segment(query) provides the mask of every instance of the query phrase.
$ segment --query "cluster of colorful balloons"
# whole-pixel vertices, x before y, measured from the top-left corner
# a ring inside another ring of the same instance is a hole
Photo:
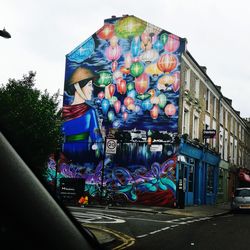
[[[175,53],[180,46],[180,39],[176,36],[152,27],[148,24],[140,22],[136,17],[128,16],[119,20],[114,24],[106,23],[97,33],[98,38],[107,41],[108,45],[105,50],[106,59],[111,62],[110,71],[105,71],[99,72],[100,76],[97,83],[98,87],[104,87],[104,90],[98,93],[98,98],[101,102],[101,107],[104,115],[107,115],[109,121],[118,126],[117,118],[121,117],[125,122],[128,118],[130,113],[136,113],[148,111],[153,119],[157,119],[161,113],[169,117],[175,115],[176,111],[176,106],[168,100],[166,91],[171,90],[175,93],[180,89],[180,73],[178,69],[179,64],[177,55]],[[127,47],[123,49],[119,43],[119,39],[130,39],[130,49],[128,52]],[[133,81],[127,82],[127,75],[133,76]],[[155,86],[150,86],[150,80],[151,78],[156,82]]]

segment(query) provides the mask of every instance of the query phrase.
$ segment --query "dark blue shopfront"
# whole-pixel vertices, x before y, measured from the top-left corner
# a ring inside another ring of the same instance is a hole
[[[218,186],[218,177],[220,157],[219,155],[203,147],[199,147],[191,144],[187,142],[182,141],[180,146],[178,160],[176,175],[177,181],[178,183],[182,183],[185,196],[185,205],[191,205],[198,204],[196,205],[207,204],[215,204]]]

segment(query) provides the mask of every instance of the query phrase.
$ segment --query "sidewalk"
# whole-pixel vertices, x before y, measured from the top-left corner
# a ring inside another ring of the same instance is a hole
[[[138,205],[116,206],[112,206],[90,205],[87,207],[95,207],[108,209],[119,210],[135,211],[139,212],[158,213],[173,215],[189,216],[196,217],[217,216],[229,213],[230,211],[230,202],[226,202],[228,203],[223,203],[212,205],[201,205],[187,206],[183,209],[177,208],[159,207],[155,207]]]

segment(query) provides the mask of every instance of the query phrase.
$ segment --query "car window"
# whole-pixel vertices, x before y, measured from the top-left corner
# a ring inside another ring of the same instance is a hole
[[[250,196],[250,190],[244,189],[242,190],[236,190],[236,196],[242,196],[242,197],[246,196]]]

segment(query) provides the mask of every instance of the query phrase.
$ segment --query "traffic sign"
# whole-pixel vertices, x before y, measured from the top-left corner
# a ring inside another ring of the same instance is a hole
[[[107,139],[106,142],[106,154],[116,154],[117,142],[117,140],[113,139]]]

